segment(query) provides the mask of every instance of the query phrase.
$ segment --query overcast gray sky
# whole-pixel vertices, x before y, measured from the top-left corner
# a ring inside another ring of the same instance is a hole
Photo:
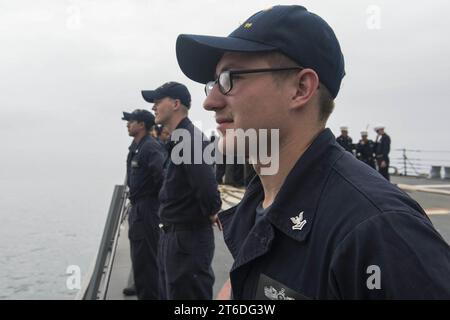
[[[23,176],[30,180],[56,179],[97,181],[99,190],[107,189],[108,196],[112,183],[121,183],[124,173],[124,163],[129,142],[124,122],[120,120],[122,111],[148,106],[140,96],[140,89],[152,89],[169,80],[184,82],[189,88],[193,97],[192,120],[203,122],[203,128],[208,135],[215,126],[212,113],[204,111],[201,106],[204,97],[203,86],[187,79],[179,69],[175,54],[175,39],[181,33],[227,35],[254,12],[278,3],[270,1],[174,1],[136,0],[50,1],[0,0],[0,134],[2,154],[0,162],[0,178],[7,179]],[[445,0],[415,1],[314,0],[293,2],[289,1],[283,4],[302,4],[328,21],[340,40],[346,63],[346,75],[329,126],[336,134],[340,124],[347,124],[355,141],[359,136],[359,132],[369,124],[373,139],[372,125],[384,123],[393,140],[393,149],[402,147],[445,150],[450,149],[449,102],[450,41],[448,35],[450,24],[450,2]]]

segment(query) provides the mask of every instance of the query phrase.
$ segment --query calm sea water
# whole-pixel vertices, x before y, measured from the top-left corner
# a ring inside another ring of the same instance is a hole
[[[0,179],[0,299],[73,299],[78,291],[66,287],[67,276],[66,271],[69,265],[79,266],[81,273],[81,282],[87,281],[85,276],[97,253],[113,189],[113,185],[108,180],[87,182],[84,177],[68,179],[64,176],[54,177],[37,181],[24,178]]]

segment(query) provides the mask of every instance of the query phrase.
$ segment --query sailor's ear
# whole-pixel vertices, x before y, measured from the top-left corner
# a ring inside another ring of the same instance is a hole
[[[313,97],[316,93],[319,86],[319,78],[317,74],[314,70],[306,68],[296,73],[291,82],[292,87],[291,104],[290,102],[291,108],[296,109],[304,107]]]
[[[181,108],[182,107],[181,102],[179,99],[173,99],[174,103],[174,110],[177,110]]]

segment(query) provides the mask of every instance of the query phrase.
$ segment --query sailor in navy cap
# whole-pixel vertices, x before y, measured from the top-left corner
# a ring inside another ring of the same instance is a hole
[[[128,134],[134,139],[129,148],[127,160],[127,184],[129,188],[129,199],[132,207],[128,215],[130,247],[135,287],[138,299],[158,299],[158,276],[157,253],[159,234],[159,223],[158,212],[159,206],[158,193],[161,187],[163,179],[163,166],[166,156],[165,148],[148,133],[154,124],[154,116],[147,110],[138,109],[131,112],[123,112],[123,120],[127,121]]]
[[[218,214],[224,229],[224,239],[234,259],[230,274],[232,297],[236,299],[365,299],[450,298],[450,248],[434,227],[420,206],[411,198],[342,148],[326,125],[344,76],[344,58],[335,34],[327,22],[317,15],[298,5],[280,5],[255,13],[227,37],[219,37],[183,34],[178,37],[176,45],[178,63],[186,76],[195,81],[205,84],[206,98],[203,105],[206,110],[213,111],[225,142],[236,137],[232,129],[279,129],[279,150],[275,150],[276,143],[267,146],[279,154],[279,169],[273,174],[267,174],[264,162],[257,157],[254,166],[258,176],[251,181],[241,202],[236,207]]]
[[[167,82],[156,89],[142,91],[142,95],[147,102],[153,103],[156,123],[163,125],[171,135],[171,139],[166,145],[169,154],[165,166],[165,173],[164,182],[159,193],[160,207],[159,214],[161,219],[160,230],[160,243],[158,255],[158,259],[160,274],[160,298],[172,300],[187,299],[193,300],[206,299],[212,299],[212,293],[215,277],[211,266],[215,248],[213,231],[212,226],[218,221],[217,214],[221,206],[220,196],[212,165],[203,160],[203,151],[210,142],[199,129],[195,127],[188,117],[188,112],[191,105],[191,96],[186,86],[177,82]],[[188,155],[185,159],[174,159],[181,154]],[[176,147],[183,152],[172,152]],[[180,139],[175,138],[179,133],[183,134]],[[194,145],[199,142],[198,148]]]

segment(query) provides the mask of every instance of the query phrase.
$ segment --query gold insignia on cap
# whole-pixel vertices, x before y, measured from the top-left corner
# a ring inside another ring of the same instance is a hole
[[[244,28],[248,28],[247,29],[251,27],[252,25],[253,24],[248,22],[244,24]]]

